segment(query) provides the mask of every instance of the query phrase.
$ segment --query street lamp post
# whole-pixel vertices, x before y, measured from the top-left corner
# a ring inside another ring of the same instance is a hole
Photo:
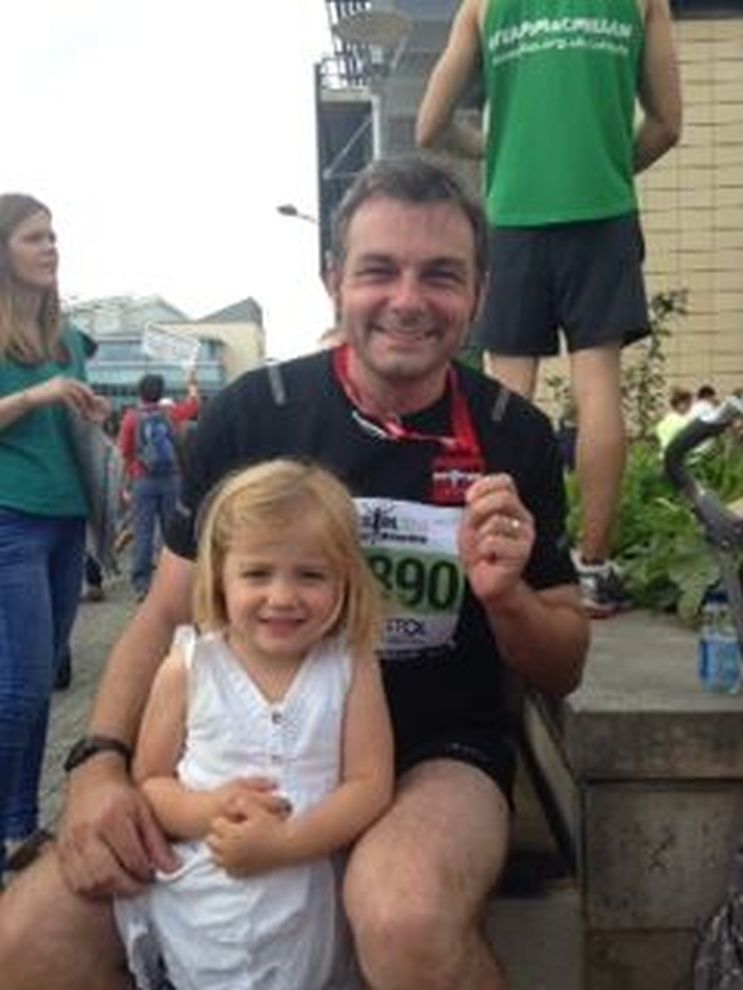
[[[330,265],[330,251],[323,248],[320,220],[315,216],[300,210],[292,203],[285,203],[276,206],[277,212],[283,216],[299,219],[311,224],[317,228],[320,236],[319,251],[320,262],[319,273],[321,280],[324,280]]]
[[[277,205],[276,209],[278,213],[284,216],[293,217],[304,220],[315,225],[319,223],[318,218],[312,215],[299,210],[294,204],[289,203]]]

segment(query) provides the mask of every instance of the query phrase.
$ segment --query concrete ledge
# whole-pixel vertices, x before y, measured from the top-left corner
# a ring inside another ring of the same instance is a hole
[[[591,990],[617,987],[623,990],[673,990],[687,986],[695,934],[724,895],[735,848],[743,828],[743,697],[715,696],[703,691],[696,674],[696,635],[672,619],[637,612],[593,626],[594,640],[582,688],[557,705],[537,696],[526,698],[524,725],[526,747],[550,816],[574,863],[582,906],[584,987]]]
[[[670,617],[634,612],[603,623],[594,623],[591,656],[582,686],[562,703],[560,715],[552,718],[561,736],[566,757],[577,776],[594,779],[653,777],[686,779],[692,777],[740,779],[743,766],[743,696],[713,695],[703,690],[697,678],[697,635]]]

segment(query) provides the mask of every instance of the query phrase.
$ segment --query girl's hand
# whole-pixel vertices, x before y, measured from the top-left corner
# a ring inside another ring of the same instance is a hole
[[[220,816],[212,822],[206,841],[215,863],[229,874],[235,876],[247,876],[278,868],[290,862],[286,822],[276,815],[265,811],[254,810],[250,818],[242,821],[231,821]]]
[[[462,561],[474,594],[483,602],[500,598],[513,589],[520,579],[533,548],[535,537],[533,518],[520,500],[514,482],[508,474],[487,475],[474,483],[466,492],[466,507],[459,533],[459,547]]]
[[[61,403],[90,421],[103,422],[110,410],[108,400],[96,394],[85,382],[63,376],[56,376],[25,390],[31,409]]]
[[[263,777],[248,777],[234,780],[214,790],[211,794],[213,805],[212,819],[221,818],[234,822],[241,822],[262,814],[268,814],[282,820],[288,817],[292,810],[290,802],[276,791],[276,782]]]

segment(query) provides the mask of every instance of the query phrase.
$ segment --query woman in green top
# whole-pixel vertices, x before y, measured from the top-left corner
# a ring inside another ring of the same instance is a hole
[[[39,782],[56,661],[72,626],[81,587],[87,502],[68,439],[66,409],[72,409],[89,418],[100,418],[107,405],[85,383],[83,342],[79,332],[61,324],[57,283],[57,249],[49,210],[34,198],[18,194],[0,195],[0,877],[8,844],[27,840],[36,831]]]

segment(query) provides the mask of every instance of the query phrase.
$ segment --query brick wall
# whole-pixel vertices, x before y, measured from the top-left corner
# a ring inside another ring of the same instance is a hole
[[[676,320],[664,347],[668,384],[682,384],[692,388],[709,381],[722,394],[743,386],[743,17],[712,20],[680,20],[675,25],[684,99],[684,129],[681,144],[639,178],[638,183],[647,253],[645,266],[648,292],[687,288],[689,314]],[[540,382],[549,374],[566,374],[566,362],[563,358],[544,363]],[[543,384],[538,399],[548,405]],[[637,348],[628,349],[625,359],[630,362]]]
[[[681,69],[684,101],[684,130],[681,145],[638,180],[647,248],[646,272],[649,291],[683,287],[689,290],[689,314],[680,320],[666,346],[669,379],[693,386],[709,380],[723,393],[734,387],[743,387],[743,19],[686,20],[675,23]]]

